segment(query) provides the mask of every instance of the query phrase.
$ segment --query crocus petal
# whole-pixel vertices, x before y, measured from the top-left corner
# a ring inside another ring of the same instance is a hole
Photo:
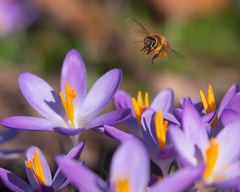
[[[226,108],[229,109],[231,109],[239,113],[240,113],[240,92],[239,92],[234,96],[232,97],[228,104]]]
[[[216,114],[215,112],[212,112],[208,113],[201,117],[202,122],[208,124],[206,123],[211,123],[213,121]]]
[[[180,100],[180,103],[182,107],[183,107],[185,100],[187,100],[191,102],[197,110],[199,112],[201,112],[204,108],[202,102],[197,99],[192,98],[190,97],[186,97],[188,98],[184,98]]]
[[[132,117],[131,117],[126,120],[127,128],[128,128],[130,132],[136,136],[140,136],[141,134],[141,130],[139,126],[139,123],[138,123],[136,118]]]
[[[168,177],[165,178],[151,187],[148,191],[149,192],[165,192],[163,191],[172,192],[180,192],[184,191],[189,187],[198,179],[201,177],[203,172],[204,168],[202,165],[198,165],[200,166],[194,167],[191,166],[183,168]]]
[[[156,127],[152,124],[154,123],[153,120],[155,113],[155,111],[151,109],[147,109],[147,111],[146,109],[142,115],[141,122],[141,123],[143,127],[144,130],[146,131],[148,128],[152,138],[153,136],[154,138],[154,131],[155,133],[154,127]]]
[[[3,184],[9,189],[15,192],[33,192],[33,190],[29,184],[28,184],[23,180],[22,179],[11,172],[2,168],[0,168],[0,179]]]
[[[170,158],[175,156],[175,152],[176,153],[174,148],[172,147],[174,146],[166,146],[164,149],[158,152],[157,157],[159,160],[160,162],[163,158],[164,159]]]
[[[17,136],[17,134],[18,132],[14,130],[6,130],[0,133],[0,144],[1,144],[12,139]]]
[[[181,108],[178,108],[174,109],[173,113],[178,122],[181,124],[182,122],[183,109]]]
[[[75,100],[73,101],[77,101],[76,106],[80,104],[83,100],[86,95],[87,87],[87,75],[85,65],[83,60],[81,56],[77,50],[73,49],[70,51],[69,51],[65,58],[62,68],[61,75],[61,87],[62,93],[65,93],[65,87],[66,83],[69,83],[72,88],[76,91],[77,96]]]
[[[152,102],[150,107],[154,110],[157,111],[168,112],[172,112],[173,108],[174,100],[174,94],[172,89],[168,88],[166,89],[165,89],[159,92],[157,96],[156,96]]]
[[[150,170],[148,154],[144,146],[139,140],[135,139],[132,139],[125,142],[118,148],[113,157],[112,160],[110,171],[110,178],[112,186],[114,189],[116,183],[119,179],[122,180],[127,180],[129,183],[129,187],[130,187],[129,191],[140,192],[145,192],[148,182]],[[130,162],[126,157],[131,157],[131,158]]]
[[[53,122],[43,118],[34,117],[26,116],[12,116],[14,117],[9,117],[1,119],[0,122],[1,125],[6,127],[15,129],[24,130],[43,131],[53,131],[53,128],[58,126],[57,124]]]
[[[216,181],[215,185],[218,188],[224,189],[227,189],[239,186],[240,184],[240,162],[238,161],[236,162],[231,164],[225,167],[221,173],[220,172],[221,178]]]
[[[49,186],[42,185],[38,186],[38,188],[33,191],[35,192],[54,192],[54,189],[50,186]]]
[[[57,157],[56,160],[58,164],[62,171],[71,182],[72,183],[80,190],[82,189],[83,191],[92,192],[103,192],[106,187],[106,183],[99,177],[93,172],[77,161],[64,157]]]
[[[118,90],[114,96],[113,98],[114,102],[115,105],[117,109],[124,109],[128,108],[132,109],[132,99],[131,95],[129,95],[126,91],[122,90]]]
[[[41,164],[43,171],[45,181],[45,185],[50,186],[51,186],[52,182],[52,177],[51,172],[49,166],[45,157],[42,153],[40,149],[34,146],[32,146],[28,148],[26,154],[26,160],[32,160],[32,157],[35,156],[35,151],[37,150],[39,154],[40,158]],[[26,172],[29,180],[31,184],[36,189],[39,184],[36,183],[36,180],[34,176],[30,170],[26,167]]]
[[[98,79],[92,87],[91,89],[84,100],[80,109],[79,110],[79,116],[78,114],[80,124],[86,125],[98,115],[107,105],[117,90],[121,82],[122,78],[122,73],[120,69],[113,69],[106,73]]]
[[[121,109],[117,110],[100,115],[96,118],[89,124],[87,128],[92,128],[101,126],[105,124],[106,125],[114,125],[119,123],[129,118],[131,113],[131,110],[129,109]]]
[[[182,124],[183,122],[183,129],[186,136],[187,137],[195,144],[198,145],[198,146],[203,153],[204,155],[205,151],[206,146],[207,148],[208,142],[208,138],[206,126],[208,126],[208,124],[204,124],[201,119],[199,114],[193,105],[189,100],[185,100],[184,104],[183,115]]]
[[[216,141],[219,145],[219,151],[218,158],[216,164],[214,168],[214,173],[215,171],[217,172],[222,169],[222,167],[238,160],[240,156],[240,149],[239,147],[235,147],[239,145],[240,131],[239,126],[240,128],[240,121],[236,121],[233,123],[228,124],[225,128],[223,128],[221,132],[217,135],[216,140]]]
[[[72,136],[77,135],[83,131],[87,129],[83,128],[70,128],[58,127],[54,127],[56,128],[52,129],[58,133],[62,134],[63,135]]]
[[[63,107],[59,98],[52,87],[46,82],[42,79],[37,76],[32,74],[28,72],[23,72],[19,77],[19,84],[22,94],[35,110],[37,111],[43,116],[48,119],[52,121],[59,122],[63,123],[61,122],[63,121],[61,117],[64,113]]]
[[[142,133],[143,137],[147,144],[149,149],[155,153],[159,152],[159,145],[156,136],[156,132],[154,122],[154,118],[155,112],[153,110],[149,109],[145,111],[142,116],[141,123],[143,130],[142,128]]]
[[[234,84],[228,89],[228,90],[225,94],[221,101],[221,102],[218,109],[218,117],[220,117],[223,111],[233,97],[238,91],[238,85]]]
[[[180,123],[175,117],[175,116],[170,113],[166,112],[163,114],[164,119],[168,121],[170,123],[172,123],[176,125],[180,125]]]
[[[225,109],[222,113],[220,119],[223,125],[225,126],[229,125],[228,124],[240,119],[240,114],[239,114],[235,111],[231,109]]]
[[[55,175],[53,179],[52,186],[57,192],[58,190],[63,188],[69,184],[70,182],[71,181],[67,180],[66,176],[62,173],[60,168],[58,168]],[[84,146],[84,142],[82,142],[80,143],[71,149],[66,156],[67,157],[73,159],[77,159],[75,160],[79,159],[79,158]]]
[[[177,152],[182,163],[188,165],[196,165],[197,163],[197,161],[194,155],[195,155],[195,151],[194,144],[190,141],[188,137],[185,136],[184,132],[177,127],[172,126],[170,127],[169,128],[169,133],[172,142]]]
[[[104,125],[105,133],[109,136],[121,142],[123,142],[134,137],[134,136],[123,131],[114,127],[106,125]]]

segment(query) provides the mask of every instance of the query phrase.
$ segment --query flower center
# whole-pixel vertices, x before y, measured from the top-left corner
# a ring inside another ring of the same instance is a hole
[[[60,98],[64,108],[66,114],[68,119],[71,126],[74,127],[74,106],[73,101],[76,97],[76,93],[74,89],[72,88],[71,87],[69,83],[66,83],[65,86],[65,98],[62,92],[61,91],[59,92]]]
[[[211,138],[209,143],[209,147],[206,150],[206,167],[204,173],[204,178],[207,179],[212,173],[217,160],[219,149],[219,145],[215,140],[214,138]]]
[[[207,113],[214,112],[216,112],[217,111],[215,98],[213,90],[211,85],[209,85],[208,88],[208,95],[205,96],[202,90],[200,90],[200,94],[201,98],[204,108]],[[218,120],[217,115],[216,115],[211,125],[212,125],[213,128],[215,128],[217,124]]]
[[[166,137],[167,133],[168,121],[165,121],[163,118],[163,113],[159,111],[160,112],[156,112],[154,119],[154,121],[156,133],[157,138],[160,149],[163,149],[165,147],[166,143]]]
[[[34,151],[35,155],[32,156],[32,160],[26,160],[25,163],[26,166],[34,175],[39,184],[45,184],[45,181],[44,174],[41,162],[40,157],[38,150],[36,150]]]
[[[135,113],[137,119],[140,124],[141,118],[141,117],[143,113],[149,105],[149,95],[146,91],[145,93],[145,97],[143,102],[142,92],[140,91],[138,91],[138,93],[137,98],[134,98],[133,96],[132,101],[133,109]]]
[[[116,192],[130,192],[130,188],[129,181],[128,179],[117,179],[116,182],[115,186],[116,190]]]

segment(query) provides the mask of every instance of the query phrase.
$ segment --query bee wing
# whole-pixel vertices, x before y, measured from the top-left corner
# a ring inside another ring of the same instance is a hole
[[[176,56],[180,58],[184,58],[184,55],[174,49],[171,48],[171,52],[175,54]]]
[[[150,35],[150,33],[141,23],[134,19],[127,19],[127,22],[130,28],[136,33],[144,35]]]

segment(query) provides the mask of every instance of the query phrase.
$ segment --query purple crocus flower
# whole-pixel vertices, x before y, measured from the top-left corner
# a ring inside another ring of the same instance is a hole
[[[240,152],[239,144],[240,130],[240,121],[236,121],[227,125],[226,127],[222,129],[220,133],[214,138],[209,139],[207,133],[208,128],[210,124],[206,124],[201,121],[200,115],[190,102],[185,101],[184,105],[183,118],[183,125],[182,129],[172,126],[169,130],[172,142],[178,154],[179,159],[183,165],[191,165],[196,166],[203,163],[205,164],[205,169],[200,182],[200,186],[215,186],[221,189],[236,187],[240,182],[240,168],[239,164]]]
[[[201,89],[200,94],[205,113],[208,115],[208,114],[215,113],[214,117],[211,121],[211,125],[212,129],[210,129],[210,135],[215,136],[220,132],[220,130],[230,122],[230,123],[239,118],[240,116],[240,112],[238,108],[240,102],[239,91],[238,85],[234,84],[227,90],[227,91],[221,100],[220,104],[218,108],[217,107],[213,90],[210,84],[208,87],[208,95],[207,93],[206,97]]]
[[[151,159],[152,160],[158,165],[161,170],[162,174],[162,176],[167,176],[170,169],[170,167],[174,161],[175,156],[175,152],[174,149],[171,144],[168,137],[168,121],[164,120],[162,112],[155,112],[151,109],[147,109],[142,115],[141,123],[142,129],[142,135],[141,139],[146,143],[147,149]],[[121,142],[125,142],[125,141],[134,137],[134,135],[127,133],[124,132],[111,126],[104,126],[106,134],[115,139]]]
[[[150,187],[148,187],[148,183],[150,171],[148,155],[146,150],[143,144],[139,140],[135,139],[130,139],[125,142],[118,148],[113,157],[110,170],[110,177],[108,181],[105,181],[98,176],[93,172],[83,165],[76,161],[70,159],[66,157],[57,157],[57,161],[63,172],[67,177],[78,189],[82,191],[95,192],[131,192],[159,192],[163,191],[174,192],[180,192],[184,190],[193,184],[196,179],[202,174],[203,168],[202,166],[196,167],[187,167],[164,179]],[[131,157],[130,159],[127,157]]]
[[[136,98],[132,97],[125,91],[121,90],[117,91],[117,92],[114,97],[114,102],[117,109],[124,109],[128,108],[132,110],[132,114],[131,118],[127,119],[126,122],[128,126],[128,127],[133,134],[137,136],[141,136],[142,135],[141,130],[141,121],[142,115],[147,109],[151,109],[154,111],[159,111],[163,112],[164,118],[170,121],[171,122],[178,124],[178,122],[172,114],[171,114],[173,109],[174,99],[174,94],[172,90],[172,89],[168,88],[159,92],[150,104],[149,100],[149,96],[147,92],[145,94],[145,98],[143,99],[142,93],[140,90]]]
[[[139,91],[137,98],[131,98],[129,94],[122,90],[118,91],[114,97],[115,104],[118,109],[130,108],[132,112],[132,117],[126,120],[127,124],[133,135],[137,136],[143,139],[147,145],[147,148],[151,158],[161,169],[163,176],[166,176],[168,173],[169,167],[173,161],[174,154],[174,150],[169,144],[167,137],[168,124],[172,123],[175,124],[180,124],[176,119],[171,113],[173,109],[174,95],[172,89],[165,89],[160,91],[151,104],[149,105],[148,93],[145,93],[145,100],[143,103],[142,95]],[[123,141],[131,136],[128,134],[109,126],[105,126],[105,130],[108,135],[120,141]]]
[[[25,130],[56,131],[62,134],[73,136],[86,129],[101,127],[104,124],[111,125],[120,122],[128,117],[130,113],[129,109],[116,110],[105,114],[99,115],[108,104],[120,85],[122,78],[122,73],[120,69],[114,69],[107,72],[97,80],[88,93],[87,92],[87,75],[84,62],[80,54],[75,50],[71,50],[65,58],[62,69],[61,76],[61,90],[58,95],[51,86],[42,79],[28,72],[20,73],[19,80],[19,86],[23,95],[33,108],[43,116],[43,118],[38,117],[18,116],[4,118],[0,120],[0,124],[6,127],[21,130]]]
[[[207,113],[203,112],[204,107],[203,106],[201,102],[192,98],[185,98],[181,100],[180,104],[181,104],[179,108],[175,108],[173,112],[174,115],[177,120],[178,120],[179,124],[182,124],[183,114],[183,107],[186,100],[189,102],[193,103],[192,104],[199,113],[204,124],[205,123],[209,123],[211,124],[214,119],[216,115],[216,113],[215,112],[211,112]]]
[[[164,120],[163,117],[163,113],[161,112],[154,112],[153,110],[149,109],[143,113],[141,123],[141,124],[143,128],[142,134],[143,132],[143,139],[145,142],[147,146],[148,151],[152,160],[158,165],[161,170],[162,174],[165,178],[169,173],[170,167],[173,162],[174,162],[175,156],[175,152],[173,147],[168,137],[168,131],[169,127],[168,125],[168,121]]]
[[[47,162],[44,156],[38,147],[33,146],[28,149],[26,153],[25,168],[28,179],[30,184],[27,183],[19,177],[14,174],[6,169],[0,168],[0,179],[3,184],[9,189],[15,192],[51,192],[58,191],[62,189],[67,186],[70,182],[62,173],[59,168],[56,172],[55,176],[52,178],[51,172]],[[77,159],[79,158],[84,145],[82,142],[72,148],[66,156],[70,159]]]
[[[23,151],[19,149],[9,149],[7,150],[0,150],[0,158],[5,159],[10,159],[19,157],[20,153]],[[9,141],[10,140],[11,140],[17,136],[17,131],[13,130],[5,130],[0,133],[0,144],[2,144]]]

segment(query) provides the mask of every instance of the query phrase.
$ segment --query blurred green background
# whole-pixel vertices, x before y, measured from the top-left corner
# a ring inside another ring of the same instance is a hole
[[[19,115],[29,115],[35,113],[24,100],[18,88],[17,78],[20,71],[30,71],[46,79],[58,90],[61,66],[65,55],[70,49],[75,48],[81,53],[85,61],[88,73],[89,87],[101,75],[108,70],[117,67],[122,69],[124,73],[122,88],[136,96],[137,90],[149,91],[152,99],[161,88],[170,87],[174,89],[176,96],[176,106],[182,97],[192,96],[199,99],[199,89],[207,90],[207,85],[211,84],[216,93],[218,102],[226,89],[233,83],[239,83],[240,65],[240,3],[236,0],[140,0],[34,0],[26,1],[0,0],[0,116]],[[151,64],[151,57],[146,58],[140,51],[142,45],[133,41],[137,40],[131,34],[129,27],[126,22],[127,18],[135,18],[151,31],[164,36],[168,39],[172,47],[182,54],[183,58],[171,54],[166,58],[159,58],[155,64]],[[52,145],[45,149],[49,161],[53,160],[53,155],[59,151],[58,139],[70,147],[70,141],[56,134],[34,133],[22,133],[15,143],[9,144],[5,147],[13,147],[17,144],[25,148],[33,144],[44,148],[43,139],[54,141]],[[89,139],[86,147],[91,154],[83,153],[84,158],[90,167],[97,167],[101,155],[106,147],[113,148],[111,139],[101,138],[95,133],[95,140]],[[23,175],[22,168],[16,165],[13,169]],[[83,134],[82,138],[89,138]],[[12,163],[8,162],[6,166]]]

